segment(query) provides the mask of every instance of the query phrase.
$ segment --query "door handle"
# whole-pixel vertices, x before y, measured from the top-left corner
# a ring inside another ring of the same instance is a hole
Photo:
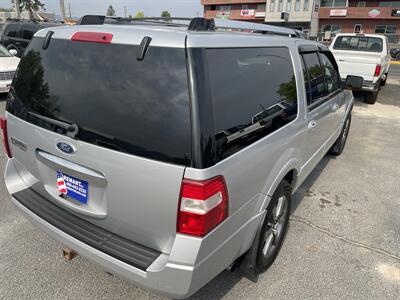
[[[343,59],[339,58],[339,61],[345,61],[345,59]]]
[[[308,129],[311,130],[315,128],[317,124],[316,121],[313,120],[309,122],[308,125]]]
[[[332,111],[334,112],[338,110],[339,106],[337,103],[334,103],[332,107]]]

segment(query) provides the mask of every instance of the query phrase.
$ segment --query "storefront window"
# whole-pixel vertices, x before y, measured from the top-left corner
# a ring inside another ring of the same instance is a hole
[[[321,0],[321,7],[347,7],[348,5],[348,0]]]
[[[395,25],[377,25],[375,28],[375,33],[386,34],[396,34],[396,29],[397,29]]]
[[[379,1],[379,6],[382,7],[400,7],[400,1],[381,1],[380,3]]]

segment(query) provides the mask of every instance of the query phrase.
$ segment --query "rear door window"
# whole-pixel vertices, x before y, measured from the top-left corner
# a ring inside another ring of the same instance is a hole
[[[330,53],[319,52],[319,57],[320,57],[323,70],[324,74],[326,87],[328,95],[329,94],[334,93],[340,89],[340,78],[338,70],[332,61],[334,59],[332,55],[327,55]]]
[[[312,104],[317,102],[323,98],[327,93],[325,89],[324,74],[318,57],[317,52],[313,52],[309,53],[305,53],[302,55],[304,63],[306,70],[307,77],[306,86],[306,91],[308,95],[307,99],[308,105],[312,105]]]
[[[29,122],[61,134],[66,134],[66,130],[37,117],[37,115],[77,125],[79,129],[76,139],[114,150],[166,162],[189,165],[191,160],[191,131],[185,50],[176,48],[150,47],[144,60],[137,61],[137,46],[128,45],[75,42],[59,39],[53,39],[46,50],[42,50],[43,38],[34,38],[23,56],[13,83],[11,98],[6,105],[8,111]]]
[[[269,48],[208,49],[207,54],[214,118],[217,159],[218,161],[240,150],[250,144],[262,138],[284,126],[295,119],[297,115],[297,97],[296,84],[291,57],[288,49],[283,47]]]

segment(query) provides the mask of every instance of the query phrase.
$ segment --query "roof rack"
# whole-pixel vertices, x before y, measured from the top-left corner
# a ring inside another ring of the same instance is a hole
[[[269,34],[280,35],[292,37],[302,37],[302,35],[297,31],[293,29],[271,25],[251,23],[251,22],[236,21],[219,19],[208,19],[199,17],[195,18],[182,18],[172,17],[168,18],[158,17],[134,18],[130,18],[110,17],[102,15],[85,15],[78,21],[78,25],[90,25],[117,24],[159,24],[167,26],[187,27],[188,30],[199,31],[234,30],[247,32],[250,31],[254,33]]]

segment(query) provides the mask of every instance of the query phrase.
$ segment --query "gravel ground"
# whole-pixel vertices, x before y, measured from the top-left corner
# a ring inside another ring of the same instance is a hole
[[[342,156],[336,158],[327,156],[321,162],[295,195],[289,231],[281,252],[274,265],[254,283],[233,273],[225,271],[194,295],[192,299],[289,299],[331,299],[346,298],[369,299],[399,299],[400,291],[400,89],[400,76],[393,75],[382,90],[376,105],[370,106],[356,100],[348,143]],[[36,229],[17,212],[9,201],[3,182],[0,186],[0,299],[67,299],[109,298],[114,299],[159,299],[159,297],[105,272],[82,257],[78,257],[70,262],[64,262],[61,255],[61,245]],[[4,173],[5,157],[1,151],[0,174]],[[1,112],[4,107],[4,101],[1,105]]]

